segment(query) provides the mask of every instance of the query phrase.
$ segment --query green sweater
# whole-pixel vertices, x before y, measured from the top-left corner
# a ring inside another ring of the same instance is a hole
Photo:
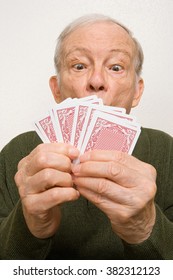
[[[35,132],[30,132],[20,135],[14,139],[1,151],[0,158],[0,259],[142,259],[173,259],[173,138],[165,133],[155,130],[143,128],[133,154],[137,158],[153,165],[157,171],[157,193],[155,198],[156,208],[156,222],[149,239],[138,245],[130,245],[126,243],[113,233],[108,218],[98,209],[91,203],[81,196],[77,201],[62,204],[62,218],[60,226],[56,234],[52,238],[44,239],[39,239],[33,236],[28,229],[23,216],[20,198],[14,180],[18,162],[32,151],[41,141]]]

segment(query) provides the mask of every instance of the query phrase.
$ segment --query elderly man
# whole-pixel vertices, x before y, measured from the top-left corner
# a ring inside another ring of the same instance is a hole
[[[142,128],[142,132],[132,155],[114,151],[100,151],[94,150],[84,154],[80,158],[80,164],[73,165],[72,160],[78,157],[79,151],[71,145],[59,143],[42,144],[35,132],[24,133],[11,141],[1,152],[0,163],[0,255],[1,259],[173,259],[173,171],[173,141],[171,136],[156,130]],[[141,74],[143,55],[141,47],[130,31],[124,26],[112,19],[101,15],[94,15],[80,18],[68,26],[59,37],[55,53],[55,63],[57,75],[50,78],[50,87],[57,103],[69,97],[82,97],[94,94],[103,99],[104,105],[124,107],[129,114],[132,107],[137,106],[143,93],[144,84]]]

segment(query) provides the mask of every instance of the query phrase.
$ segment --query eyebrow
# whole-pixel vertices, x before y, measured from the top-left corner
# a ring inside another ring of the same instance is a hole
[[[72,53],[76,51],[80,51],[81,53],[81,51],[86,53],[90,53],[90,50],[86,48],[82,47],[73,47],[73,48],[69,50],[66,54],[66,57],[70,55]]]
[[[84,47],[74,47],[68,51],[66,55],[66,57],[67,57],[72,54],[72,53],[77,51],[81,52],[88,53],[90,54],[91,52],[90,50]],[[120,53],[124,54],[124,55],[129,57],[130,59],[131,57],[131,56],[129,52],[123,49],[119,48],[115,49],[112,49],[108,52],[112,53],[116,52],[114,53]]]
[[[111,48],[110,53],[114,53],[114,52],[118,53],[122,53],[130,58],[131,58],[131,56],[129,52],[123,49],[112,49]]]

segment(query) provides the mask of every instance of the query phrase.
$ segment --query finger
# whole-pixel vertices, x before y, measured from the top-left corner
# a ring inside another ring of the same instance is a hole
[[[52,208],[65,202],[72,201],[78,199],[80,195],[78,191],[76,189],[70,188],[60,188],[56,187],[51,189],[50,189],[45,192],[42,193],[29,196],[28,196],[22,200],[25,206],[30,213],[36,213],[40,212],[45,211]]]
[[[55,169],[60,171],[71,172],[71,160],[66,155],[53,153],[54,152],[49,152],[49,153],[44,151],[44,152],[39,153],[35,154],[27,164],[26,166],[25,164],[25,170],[27,174],[27,175],[31,176],[35,174],[43,169],[49,168],[51,169]]]
[[[128,196],[129,192],[128,189],[121,186],[110,181],[110,180],[103,178],[80,177],[79,177],[74,177],[74,182],[77,187],[76,187],[79,191],[81,195],[95,204],[98,204],[103,205],[103,204],[111,202],[123,204],[128,204],[128,200],[129,200]],[[130,204],[134,201],[132,200],[131,199]]]
[[[75,158],[78,156],[79,152],[76,148],[70,145],[62,143],[51,143],[47,144],[41,144],[36,147],[29,155],[20,161],[18,165],[18,169],[25,168],[26,172],[28,175],[32,175],[42,169],[50,166],[61,170],[62,171],[66,171],[70,170],[70,164],[71,166],[70,160]]]
[[[80,162],[93,161],[112,161],[120,163],[130,168],[132,168],[136,170],[142,174],[148,174],[150,173],[153,178],[156,178],[156,170],[150,165],[146,163],[139,160],[133,156],[127,154],[119,151],[109,151],[101,150],[103,151],[97,150],[92,150],[94,151],[90,151],[80,156]]]
[[[79,185],[78,187],[77,185],[77,190],[78,190],[80,194],[102,211],[110,218],[111,215],[108,214],[111,212],[113,216],[113,213],[114,211],[117,215],[118,217],[118,213],[120,212],[120,209],[124,208],[124,206],[123,202],[119,202],[118,199],[118,198],[114,200],[111,199],[105,195],[103,195],[100,193],[95,192],[91,189],[86,188],[81,185]],[[93,185],[91,186],[94,186],[95,182],[92,181]],[[121,197],[120,197],[121,199],[123,198]]]
[[[77,165],[73,165],[72,167],[72,171],[75,176],[82,177],[89,177],[106,178],[116,183],[125,187],[133,187],[137,185],[141,185],[142,184],[142,180],[146,181],[148,178],[144,176],[142,176],[135,170],[133,170],[119,163],[113,161],[103,162],[98,162],[94,161],[94,162],[89,161]]]
[[[76,185],[77,190],[79,190],[80,194],[93,203],[105,212],[110,213],[114,212],[123,206],[125,206],[128,211],[135,213],[137,209],[141,209],[145,208],[146,204],[151,201],[153,197],[150,192],[148,192],[147,188],[139,187],[132,189],[124,187],[114,183],[107,179],[101,178],[75,177],[74,182]]]
[[[57,154],[63,154],[67,156],[71,159],[73,159],[77,158],[79,154],[79,150],[73,146],[69,144],[63,143],[44,143],[39,145],[32,151],[28,157],[28,159],[32,158],[34,155],[38,153],[41,154],[42,152],[47,153],[51,152]]]
[[[72,189],[73,185],[72,176],[68,173],[59,171],[54,169],[44,169],[37,173],[33,176],[29,177],[28,176],[24,183],[19,182],[18,187],[20,195],[22,198],[30,194],[34,194],[44,192],[47,190],[56,186],[69,188],[70,186]]]

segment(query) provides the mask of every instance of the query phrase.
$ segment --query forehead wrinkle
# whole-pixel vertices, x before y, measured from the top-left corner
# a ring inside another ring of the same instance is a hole
[[[86,53],[90,53],[92,52],[88,49],[84,47],[74,47],[72,48],[68,51],[65,53],[66,57],[67,57],[71,54],[77,51]]]
[[[87,54],[91,54],[91,50],[87,48],[83,47],[74,47],[68,51],[65,55],[67,57],[73,53],[75,52],[79,52],[77,51],[82,52]],[[129,52],[123,49],[119,48],[115,49],[112,49],[108,52],[111,53],[120,53],[124,54],[124,55],[129,57],[130,59],[131,57],[131,56]]]
[[[98,41],[103,40],[104,36],[101,36],[101,35],[103,31],[105,35],[105,30],[103,29],[108,27],[106,26],[110,26],[110,23],[106,24],[101,23],[97,23],[97,24],[94,24],[88,26],[80,27],[73,31],[65,37],[63,43],[64,49],[63,53],[67,56],[73,52],[77,51],[87,53],[89,54],[92,53],[92,49],[88,48],[87,46],[83,46],[81,42],[81,32],[82,34],[82,42],[85,36],[86,37],[85,39],[86,43],[88,40],[87,36],[92,36],[92,39],[93,37],[95,41],[93,41],[91,46],[92,46],[96,44],[96,48],[99,44]],[[111,25],[111,26],[115,31],[115,36],[111,36],[110,41],[114,40],[116,42],[112,42],[112,49],[117,49],[114,51],[120,51],[125,50],[123,51],[128,52],[130,53],[126,55],[133,56],[132,52],[134,51],[135,47],[134,43],[132,39],[126,31],[119,26],[115,24]],[[99,33],[97,34],[95,28],[94,30],[95,25],[97,26],[99,24],[102,24],[104,28],[100,28],[99,29]],[[70,44],[72,44],[72,48],[68,49]],[[119,46],[114,47],[113,44],[118,44]],[[109,37],[108,40],[109,42]],[[106,44],[105,47],[106,49]],[[111,49],[111,44],[110,47]],[[128,48],[127,50],[125,49]]]

